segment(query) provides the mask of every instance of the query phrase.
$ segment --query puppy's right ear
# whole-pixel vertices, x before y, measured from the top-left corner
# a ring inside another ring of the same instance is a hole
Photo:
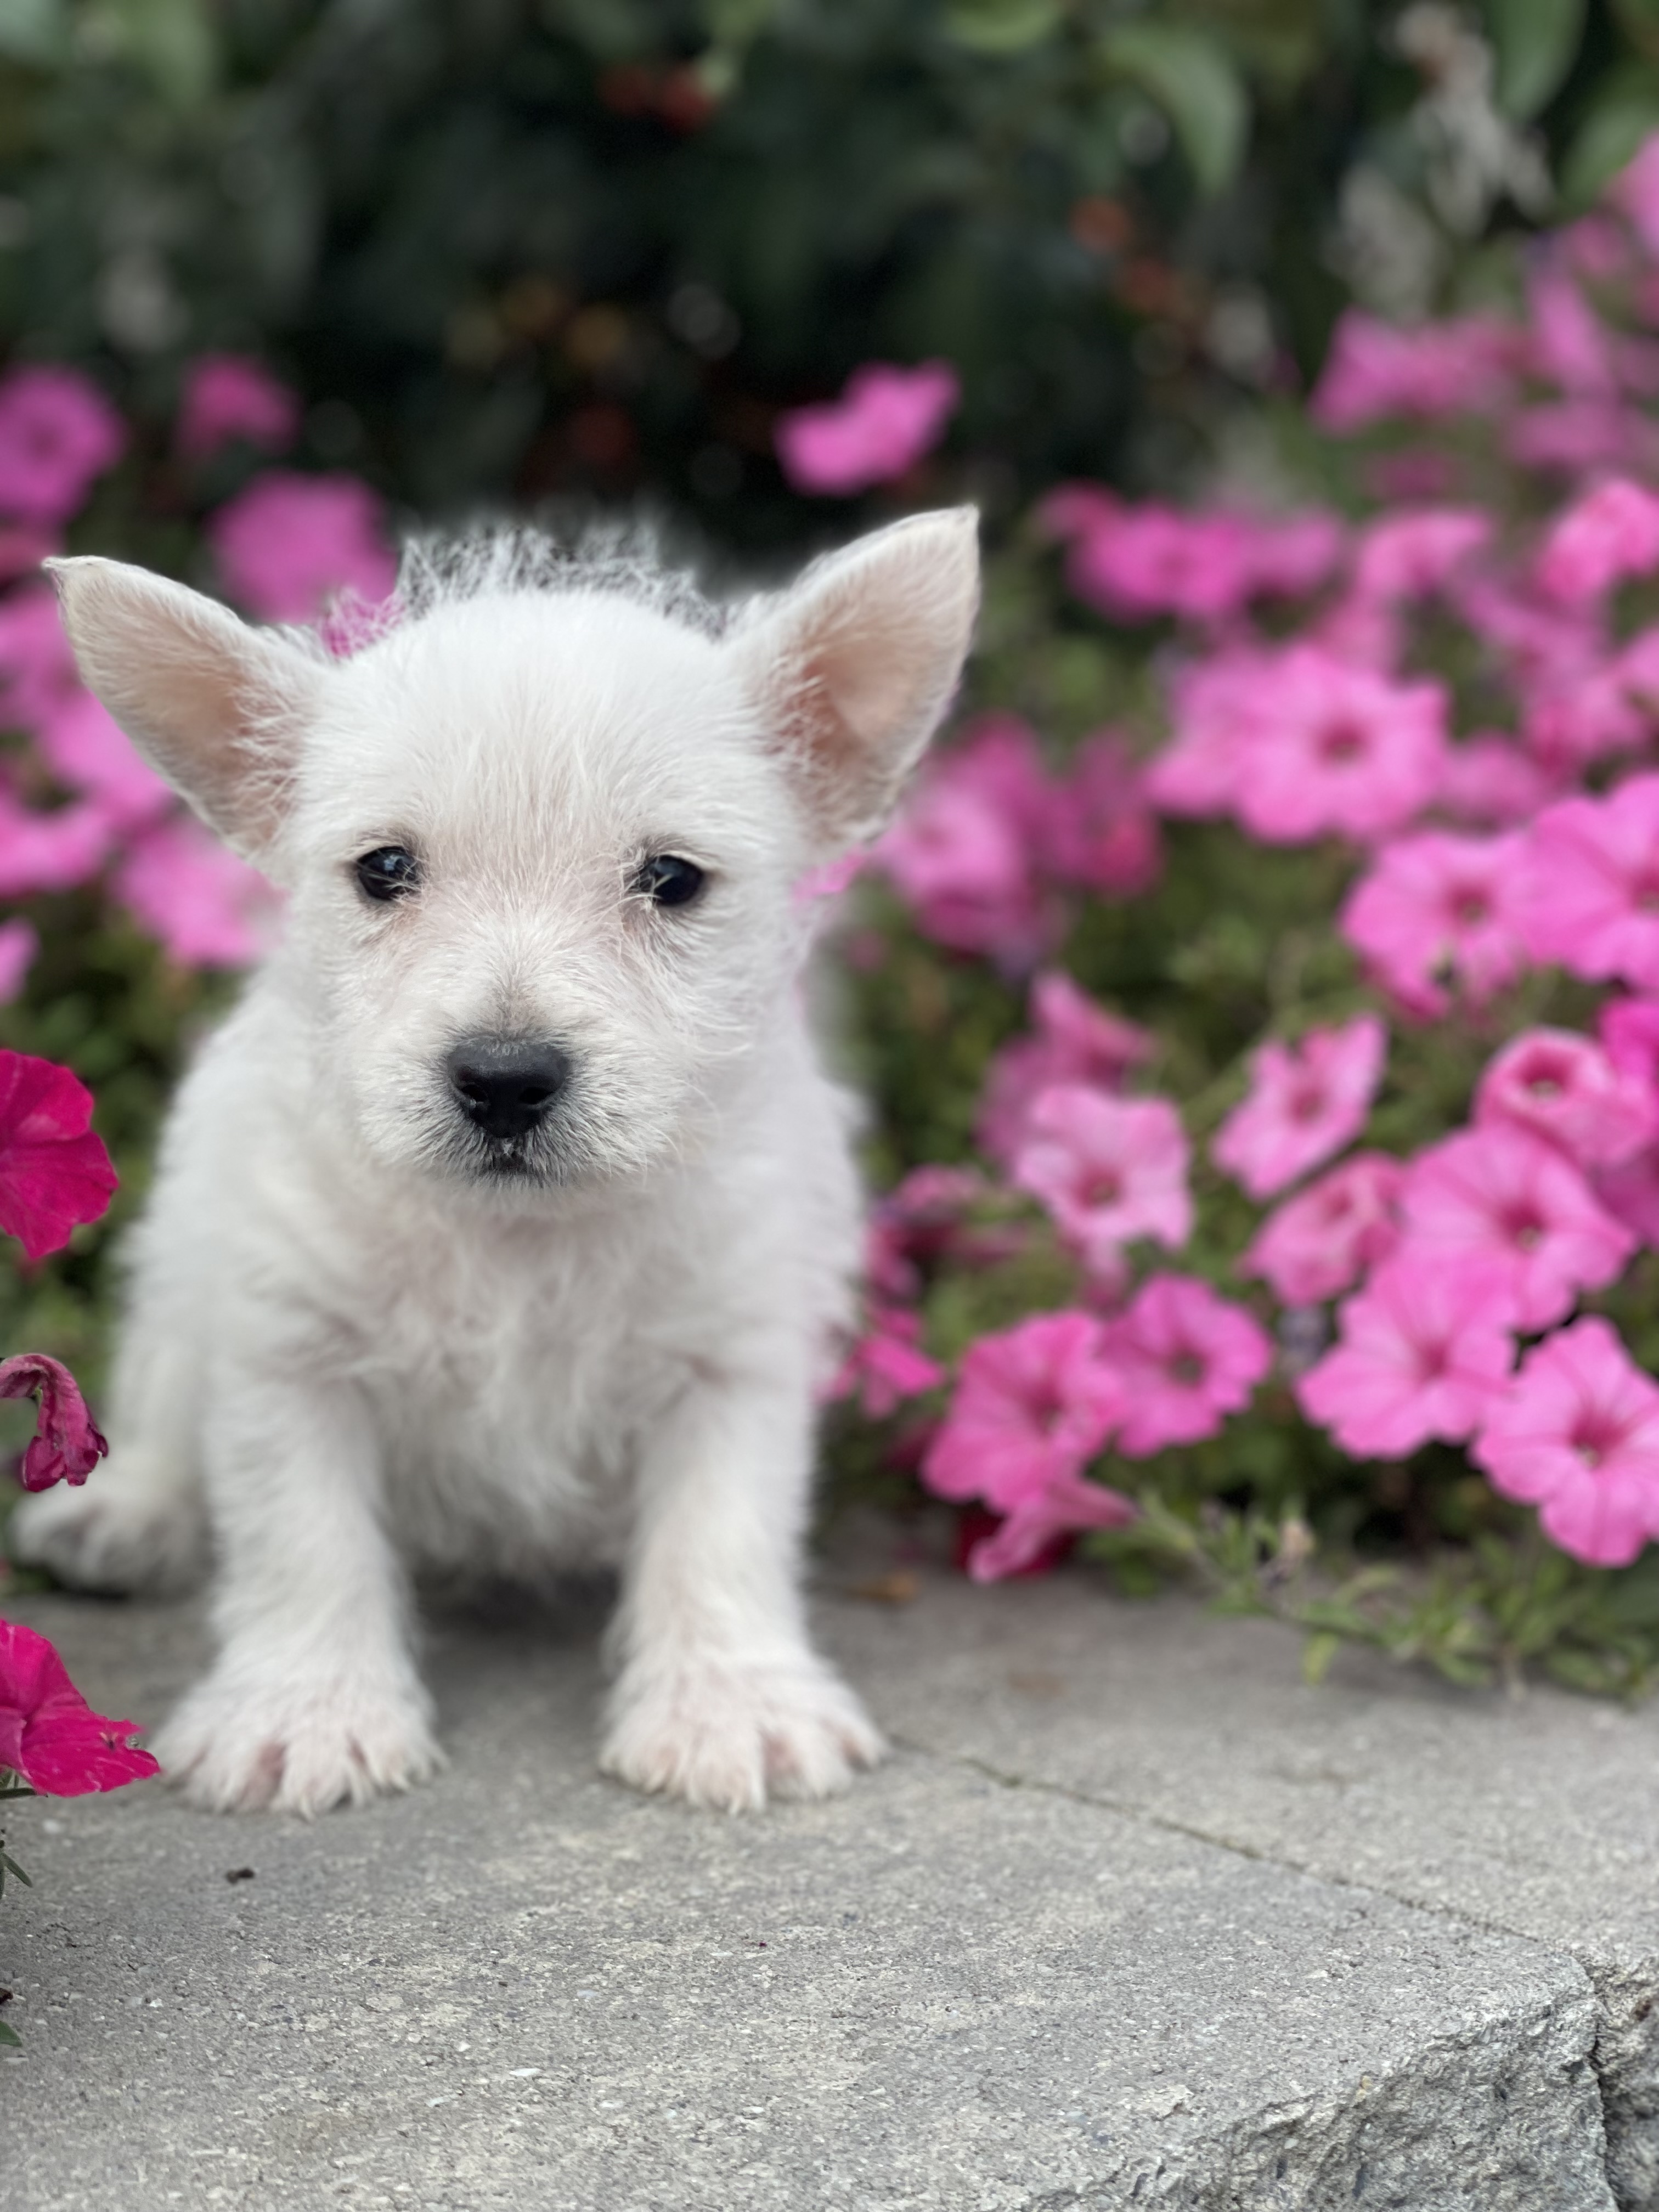
[[[208,823],[242,854],[256,860],[278,829],[297,740],[325,674],[323,664],[280,633],[253,629],[208,598],[135,567],[96,556],[49,560],[64,623],[82,677],[137,748]]]

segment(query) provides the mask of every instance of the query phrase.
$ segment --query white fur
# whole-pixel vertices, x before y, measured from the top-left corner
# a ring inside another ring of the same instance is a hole
[[[409,620],[346,662],[239,623],[190,594],[107,562],[64,564],[64,616],[90,682],[196,805],[288,891],[285,936],[185,1082],[166,1133],[154,1194],[131,1247],[132,1289],[112,1406],[112,1459],[87,1485],[28,1500],[12,1524],[17,1553],[93,1587],[177,1582],[212,1546],[218,1656],[156,1743],[172,1778],[204,1807],[314,1811],[419,1782],[442,1758],[410,1647],[406,1575],[411,1565],[616,1564],[623,1575],[602,1762],[627,1782],[726,1808],[836,1790],[882,1750],[878,1732],[805,1639],[797,1565],[813,1453],[813,1390],[848,1309],[860,1219],[847,1102],[818,1071],[801,1012],[799,877],[876,823],[945,704],[969,637],[975,592],[972,515],[918,518],[815,566],[792,592],[710,620],[609,568],[532,568],[524,544],[408,572]],[[574,1066],[534,1177],[480,1175],[442,1065],[455,1040],[477,1032],[557,1038]],[[672,912],[629,891],[640,860],[665,852],[710,871],[703,900]],[[420,891],[378,906],[356,884],[356,858],[387,843],[418,853]]]

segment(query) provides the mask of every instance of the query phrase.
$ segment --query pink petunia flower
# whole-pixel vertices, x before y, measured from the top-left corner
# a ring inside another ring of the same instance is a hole
[[[0,1620],[0,1768],[15,1773],[32,1790],[48,1796],[74,1796],[107,1790],[160,1772],[156,1759],[132,1743],[137,1724],[92,1713],[48,1639],[19,1623]]]
[[[1525,823],[1559,792],[1559,786],[1539,763],[1514,741],[1496,732],[1481,732],[1449,747],[1435,803],[1437,811],[1460,823],[1484,829],[1507,829]]]
[[[1264,1222],[1238,1264],[1243,1275],[1266,1279],[1283,1304],[1297,1306],[1318,1304],[1348,1289],[1364,1270],[1384,1261],[1400,1240],[1397,1200],[1406,1170],[1398,1160],[1376,1152],[1357,1154],[1282,1204]]]
[[[49,585],[33,583],[9,594],[0,604],[0,715],[8,727],[33,731],[84,694],[71,649],[59,617],[56,595]]]
[[[1225,1119],[1211,1146],[1212,1158],[1258,1200],[1274,1194],[1350,1142],[1364,1123],[1385,1064],[1387,1027],[1376,1015],[1363,1015],[1340,1027],[1311,1030],[1297,1046],[1270,1042],[1251,1053],[1251,1092]]]
[[[1340,934],[1361,954],[1372,977],[1407,1009],[1423,1016],[1440,1016],[1450,1010],[1454,989],[1473,1006],[1482,1006],[1518,975],[1525,963],[1523,869],[1526,848],[1519,836],[1476,838],[1430,831],[1387,843],[1346,898],[1337,920]]]
[[[32,924],[23,918],[15,918],[0,925],[0,1005],[9,1004],[20,995],[40,946],[39,936]]]
[[[1114,617],[1134,620],[1165,614],[1211,623],[1237,613],[1251,599],[1264,596],[1300,596],[1322,584],[1340,556],[1344,532],[1335,517],[1316,512],[1279,520],[1223,510],[1183,512],[1158,501],[1126,504],[1097,486],[1066,486],[1044,503],[1038,520],[1053,535],[1072,539],[1066,580],[1079,597]]]
[[[94,479],[112,465],[125,448],[126,430],[119,415],[94,385],[74,368],[45,365],[18,368],[0,381],[0,512],[33,523],[55,526],[78,511]]]
[[[1360,540],[1354,570],[1354,589],[1362,599],[1389,602],[1421,598],[1440,590],[1453,573],[1489,543],[1492,530],[1492,517],[1477,509],[1431,507],[1413,512],[1392,514],[1368,526]]]
[[[1414,329],[1397,328],[1351,307],[1340,319],[1310,409],[1314,420],[1326,429],[1347,432],[1397,415],[1430,420],[1466,413],[1492,413],[1509,398],[1522,348],[1516,331],[1489,316],[1449,318]]]
[[[1030,1108],[1040,1092],[1060,1084],[1081,1084],[1107,1093],[1118,1091],[1133,1068],[1151,1055],[1153,1041],[1147,1032],[1100,1006],[1061,971],[1048,971],[1035,977],[1029,999],[1032,1032],[1003,1046],[990,1061],[976,1123],[976,1139],[983,1152],[1005,1168],[1009,1166],[1025,1133]]]
[[[1487,1261],[1499,1266],[1512,1296],[1514,1325],[1527,1333],[1551,1327],[1570,1310],[1580,1290],[1602,1288],[1619,1275],[1636,1247],[1636,1237],[1601,1206],[1582,1175],[1553,1145],[1520,1127],[1500,1124],[1453,1135],[1419,1154],[1410,1165],[1401,1198],[1406,1233],[1401,1255],[1414,1251],[1422,1268]]]
[[[384,503],[368,485],[346,475],[308,476],[273,470],[260,476],[210,519],[209,532],[229,595],[263,620],[308,624],[321,614],[331,596],[348,590],[375,602],[392,593],[397,566],[383,539]]]
[[[775,444],[783,474],[798,491],[848,496],[902,475],[939,441],[961,395],[955,370],[942,361],[931,361],[911,369],[880,363],[867,364],[853,374],[838,403],[796,410],[780,417]]]
[[[26,1448],[21,1468],[21,1486],[31,1492],[44,1489],[64,1480],[79,1486],[107,1450],[107,1444],[92,1420],[77,1386],[66,1367],[46,1355],[28,1353],[0,1361],[0,1400],[38,1395],[37,1431]]]
[[[865,1415],[873,1420],[887,1419],[903,1401],[941,1386],[945,1380],[945,1370],[920,1350],[921,1323],[918,1316],[898,1308],[876,1307],[868,1315],[864,1333],[854,1345],[825,1395],[833,1401],[856,1395]]]
[[[94,801],[113,828],[125,832],[175,810],[174,794],[161,777],[143,760],[99,700],[92,693],[82,690],[46,717],[36,732],[40,753],[58,782]]]
[[[1601,799],[1573,798],[1549,808],[1538,817],[1527,837],[1520,919],[1528,951],[1540,962],[1556,962],[1586,980],[1620,979],[1640,988],[1659,988],[1659,774],[1632,777]]]
[[[1349,667],[1310,645],[1290,647],[1265,675],[1248,735],[1247,761],[1234,804],[1243,826],[1266,842],[1292,843],[1333,833],[1369,844],[1402,827],[1430,801],[1443,774],[1446,703],[1443,687],[1429,681],[1395,684],[1368,671]]]
[[[1152,804],[1166,814],[1206,818],[1227,812],[1235,803],[1246,768],[1246,733],[1254,725],[1266,687],[1271,655],[1233,648],[1177,671],[1170,689],[1173,739],[1148,765],[1144,786]]]
[[[1039,1198],[1088,1267],[1111,1267],[1123,1243],[1150,1237],[1172,1249],[1181,1248],[1191,1233],[1193,1210],[1187,1182],[1190,1151],[1176,1108],[1164,1099],[1124,1101],[1079,1084],[1061,1084],[1042,1092],[1031,1106],[1012,1170],[1013,1183]]]
[[[1125,1389],[1118,1374],[1103,1358],[1103,1326],[1092,1316],[1073,1310],[1036,1316],[1005,1332],[980,1338],[964,1353],[956,1391],[922,1461],[922,1479],[937,1495],[957,1501],[978,1497],[998,1511],[1008,1515],[1041,1498],[1052,1482],[1076,1476],[1110,1436],[1123,1411]]]
[[[1125,1527],[1138,1516],[1135,1502],[1114,1489],[1060,1469],[1049,1473],[1040,1492],[1009,1511],[992,1534],[976,1541],[968,1552],[965,1565],[973,1580],[988,1583],[1018,1575],[1052,1553],[1057,1544],[1081,1530]]]
[[[1469,1455],[1503,1495],[1540,1505],[1540,1521],[1547,1534],[1563,1550],[1590,1565],[1612,1567],[1628,1565],[1659,1528],[1659,1384],[1633,1364],[1616,1331],[1606,1319],[1589,1316],[1550,1336],[1529,1352],[1504,1396],[1489,1415]]]
[[[187,460],[206,459],[235,439],[268,452],[282,451],[292,443],[299,428],[299,397],[256,359],[234,354],[208,354],[197,358],[185,374],[176,428],[177,448]]]
[[[1218,1432],[1226,1414],[1243,1409],[1273,1363],[1272,1343],[1250,1315],[1194,1279],[1162,1273],[1150,1278],[1106,1334],[1106,1356],[1121,1376],[1128,1397],[1117,1437],[1117,1449],[1130,1457],[1146,1457],[1168,1446],[1194,1442]]]
[[[1106,896],[1127,898],[1148,890],[1158,879],[1163,862],[1157,822],[1146,797],[1144,777],[1123,738],[1103,730],[1085,738],[1077,749],[1067,775],[1054,794],[1045,855],[1048,866],[1060,878]]]
[[[1537,567],[1540,588],[1558,601],[1574,605],[1600,596],[1611,584],[1625,577],[1646,574],[1659,563],[1659,497],[1629,479],[1613,477],[1582,498],[1556,521],[1547,536]]]
[[[1576,399],[1613,404],[1618,399],[1620,379],[1607,325],[1593,313],[1565,258],[1547,249],[1534,258],[1527,276],[1528,334],[1534,372]]]
[[[1516,1036],[1487,1065],[1476,1088],[1473,1118],[1477,1125],[1508,1122],[1528,1129],[1553,1143],[1584,1170],[1618,1166],[1659,1137],[1659,1093],[1639,1075],[1622,1073],[1603,1048],[1577,1032],[1541,1027]]]
[[[82,801],[46,811],[37,811],[22,805],[0,784],[0,897],[17,898],[41,891],[69,890],[87,882],[98,872],[111,849],[115,825],[106,810],[94,801]]]
[[[1512,1293],[1504,1270],[1477,1263],[1431,1263],[1408,1249],[1376,1270],[1364,1288],[1339,1309],[1340,1342],[1295,1382],[1296,1396],[1306,1417],[1329,1431],[1342,1449],[1358,1457],[1403,1458],[1432,1438],[1455,1441],[1473,1435],[1500,1395],[1513,1361]]]
[[[179,813],[146,829],[132,839],[113,872],[112,887],[117,896],[175,961],[186,967],[238,967],[248,964],[265,948],[277,908],[276,896],[265,879],[215,840],[194,818]]]
[[[66,1244],[76,1225],[94,1221],[105,1213],[118,1180],[101,1141],[88,1127],[94,1103],[88,1091],[68,1070],[42,1059],[0,1050],[0,1229],[19,1239],[31,1261]]]

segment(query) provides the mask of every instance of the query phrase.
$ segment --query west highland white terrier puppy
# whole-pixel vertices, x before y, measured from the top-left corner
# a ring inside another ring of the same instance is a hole
[[[616,1565],[622,1577],[601,1763],[626,1783],[726,1809],[836,1790],[883,1750],[878,1730],[807,1640],[799,1562],[814,1451],[814,1394],[850,1308],[860,1218],[848,1102],[819,1070],[802,1009],[803,878],[877,830],[957,686],[977,605],[976,518],[964,509],[904,520],[811,566],[790,590],[719,609],[669,575],[509,535],[409,556],[395,628],[338,660],[306,635],[256,629],[175,583],[97,557],[55,563],[64,620],[88,685],[201,817],[287,893],[283,939],[182,1085],[132,1250],[131,1297],[111,1405],[112,1459],[86,1486],[27,1500],[12,1522],[17,1554],[94,1589],[176,1583],[211,1548],[218,1656],[155,1745],[172,1778],[202,1807],[312,1813],[418,1783],[441,1763],[431,1705],[411,1656],[406,1577],[413,1565]]]

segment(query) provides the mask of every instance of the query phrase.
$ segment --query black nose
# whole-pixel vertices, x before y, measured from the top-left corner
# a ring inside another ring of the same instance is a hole
[[[569,1058],[558,1047],[544,1042],[476,1037],[462,1041],[449,1055],[447,1064],[450,1082],[468,1119],[489,1138],[505,1140],[525,1136],[544,1119],[569,1076]]]

